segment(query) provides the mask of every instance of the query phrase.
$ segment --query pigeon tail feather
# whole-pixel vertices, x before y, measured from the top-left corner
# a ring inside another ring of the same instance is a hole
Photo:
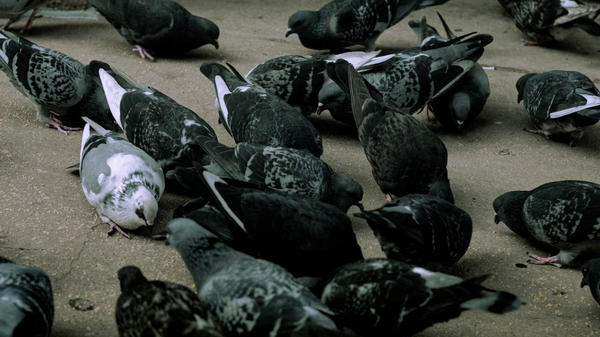
[[[84,127],[82,134],[82,140],[80,152],[80,164],[83,158],[83,154],[85,146],[86,143],[90,136],[90,124],[86,123],[86,124]]]
[[[216,184],[219,183],[227,185],[227,183],[223,180],[214,174],[205,170],[201,172],[201,173],[204,180],[213,195],[227,215],[242,229],[246,231],[244,224],[228,205],[226,201],[217,189]],[[196,166],[196,170],[203,170],[200,166]]]
[[[553,119],[559,118],[573,113],[594,107],[600,106],[600,96],[580,94],[580,96],[585,98],[587,101],[585,105],[583,105],[550,113],[550,118]]]
[[[120,105],[123,95],[128,92],[119,85],[117,81],[103,69],[99,69],[99,74],[105,94],[107,100],[110,108],[111,113],[121,129],[123,129],[120,113]]]

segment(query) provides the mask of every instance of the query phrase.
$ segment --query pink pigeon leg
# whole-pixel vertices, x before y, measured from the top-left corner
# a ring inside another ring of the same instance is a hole
[[[62,133],[67,134],[67,131],[77,131],[81,130],[81,128],[77,128],[65,126],[62,122],[54,116],[50,115],[51,122],[49,123],[48,127],[54,128],[58,130],[58,131]]]
[[[33,12],[28,20],[27,24],[25,26],[20,32],[21,34],[32,27],[33,23],[33,21],[37,18],[41,17],[42,16],[37,16],[35,15],[35,11],[33,11]]]
[[[133,51],[137,51],[143,59],[147,58],[151,60],[152,61],[156,60],[155,59],[149,52],[142,47],[138,45],[135,45],[133,49]]]
[[[115,223],[111,220],[109,220],[109,224],[111,227],[109,231],[108,230],[108,235],[110,235],[115,232],[115,230],[122,234],[124,236],[130,239],[130,237]]]
[[[386,195],[386,199],[388,202],[392,201],[392,199],[391,194],[387,193]]]
[[[531,264],[544,265],[552,265],[561,269],[562,265],[558,263],[557,264],[558,260],[557,256],[553,256],[546,258],[541,257],[533,254],[527,253],[528,256],[532,258],[533,259],[528,260],[527,262]]]

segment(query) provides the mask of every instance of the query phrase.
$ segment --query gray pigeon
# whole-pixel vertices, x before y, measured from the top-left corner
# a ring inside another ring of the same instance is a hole
[[[588,261],[584,263],[581,269],[582,270],[583,278],[581,282],[581,289],[587,284],[590,288],[591,293],[594,299],[600,304],[600,258],[596,258]]]
[[[139,52],[141,57],[154,60],[152,54],[161,55],[174,55],[184,53],[210,43],[218,49],[219,28],[212,21],[192,14],[180,4],[171,0],[88,0],[117,30],[124,37],[127,42],[136,48],[132,49]]]
[[[378,209],[354,214],[355,216],[366,219],[380,243],[382,249],[388,258],[431,269],[440,270],[450,267],[458,261],[466,252],[470,244],[473,228],[471,218],[469,214],[445,200],[437,197],[419,194],[408,194],[385,204]]]
[[[301,43],[304,47],[312,49],[338,51],[350,46],[359,44],[365,46],[367,51],[375,51],[375,43],[379,36],[388,28],[399,22],[414,10],[442,4],[449,0],[334,0],[324,5],[317,11],[300,11],[293,14],[289,19],[286,37],[292,34],[298,34]]]
[[[111,227],[109,234],[117,230],[124,236],[129,237],[120,227],[133,230],[143,226],[152,226],[158,211],[158,201],[164,192],[165,184],[163,172],[155,160],[123,138],[112,132],[106,130],[90,120],[84,117],[87,123],[83,133],[79,167],[83,190],[89,203],[97,209],[99,215],[103,222],[108,223]],[[90,125],[100,134],[90,135]]]
[[[387,194],[388,201],[392,201],[390,194],[400,197],[409,193],[427,194],[440,197],[452,203],[454,199],[450,187],[447,170],[447,158],[448,154],[444,143],[429,129],[410,115],[396,111],[387,107],[380,96],[373,100],[373,92],[378,93],[368,86],[366,81],[353,67],[343,60],[339,60],[334,64],[328,64],[328,75],[345,91],[350,98],[353,113],[361,144],[372,168],[372,174],[381,191]]]
[[[444,43],[413,49],[399,53],[389,60],[362,73],[364,77],[383,97],[384,103],[391,108],[408,113],[414,113],[424,108],[429,102],[433,101],[450,89],[471,69],[482,54],[484,46],[492,42],[493,36],[485,34],[479,34],[463,41],[460,37]],[[320,92],[318,98],[322,105],[321,109],[327,109],[332,114],[350,114],[351,109],[347,97],[337,84],[328,84]]]
[[[376,57],[380,52],[362,52],[358,51],[340,54],[303,56],[297,55],[282,56],[263,62],[248,72],[246,77],[249,82],[256,84],[273,93],[296,108],[306,116],[318,112],[318,94],[322,87],[330,82],[326,72],[326,63],[334,62],[338,59],[345,59],[350,63],[360,72],[384,62],[393,56]]]
[[[334,311],[339,322],[364,336],[410,336],[436,323],[443,322],[460,316],[464,310],[478,310],[499,314],[503,314],[518,309],[522,303],[515,295],[506,292],[492,290],[479,285],[487,276],[464,280],[455,276],[431,271],[394,260],[377,258],[351,263],[337,270],[327,281],[321,296],[322,301]]]
[[[438,97],[429,104],[438,121],[449,131],[460,131],[464,124],[474,121],[477,116],[481,113],[490,94],[490,88],[488,76],[482,67],[479,63],[475,63],[471,69],[458,80],[454,86]],[[408,23],[413,28],[419,39],[419,47],[425,47],[443,43],[456,38],[440,14],[438,14],[448,38],[442,38],[433,27],[428,25],[425,16],[420,22],[412,20]]]
[[[534,264],[548,264],[561,267],[561,263],[569,265],[581,252],[598,250],[600,242],[600,230],[597,219],[600,218],[600,185],[594,183],[582,181],[558,181],[544,184],[530,191],[513,191],[505,193],[494,200],[493,207],[496,214],[495,223],[503,222],[515,233],[529,240],[548,245],[560,250],[559,254],[547,258],[543,258],[532,254],[528,254],[532,259],[527,262]]]
[[[112,68],[107,64],[93,60],[90,65],[95,71],[99,71],[99,76],[113,116],[131,143],[144,151],[154,159],[165,172],[176,166],[192,167],[194,161],[201,162],[204,155],[195,145],[195,136],[206,136],[216,141],[217,137],[211,126],[191,110],[179,104],[159,91],[139,83],[118,69]]]
[[[93,80],[94,74],[90,71],[89,67],[70,57],[57,51],[38,46],[23,38],[4,31],[0,31],[0,68],[8,77],[14,87],[32,101],[37,112],[37,118],[64,133],[68,130],[80,130],[64,125],[61,119],[67,119],[77,123],[81,123],[81,117],[85,116],[107,128],[113,128],[114,124],[102,87]]]
[[[8,29],[10,25],[19,20],[22,15],[31,10],[33,10],[29,18],[27,23],[23,29],[22,27],[21,33],[30,28],[31,28],[32,24],[36,17],[36,12],[49,0],[4,0],[0,2],[0,18],[5,19],[9,19],[7,23],[0,27],[3,31]]]
[[[588,77],[578,72],[555,70],[539,74],[533,73],[524,75],[517,81],[516,86],[518,93],[518,103],[522,100],[527,114],[538,128],[534,130],[526,130],[533,133],[546,135],[546,137],[567,138],[571,146],[575,146],[583,134],[586,127],[596,124],[600,118],[600,91]]]
[[[220,324],[216,318],[198,298],[196,293],[184,286],[176,283],[147,280],[138,267],[132,266],[125,266],[118,271],[118,276],[120,283],[121,293],[117,301],[115,315],[118,331],[120,337],[140,337],[144,336],[167,337],[175,336],[188,337],[222,337]]]
[[[216,90],[220,119],[228,133],[233,137],[236,143],[243,142],[258,144],[275,147],[286,147],[309,151],[319,158],[323,152],[321,136],[312,124],[290,105],[272,93],[257,85],[250,83],[230,65],[231,71],[221,64],[216,62],[206,62],[201,65],[200,70],[214,85]]]
[[[525,45],[538,45],[564,39],[568,34],[567,30],[574,27],[580,28],[590,35],[596,36],[600,36],[600,25],[593,20],[600,12],[600,7],[597,6],[585,5],[581,2],[576,0],[519,0],[505,2],[506,8],[513,15],[517,28],[527,35],[529,40],[525,40]]]
[[[53,292],[50,279],[45,272],[37,268],[20,265],[0,256],[0,336],[7,337],[49,337],[52,329],[54,314]]]
[[[210,170],[211,166],[217,165],[220,169],[217,171],[225,171],[221,176],[247,182],[261,187],[265,187],[291,194],[298,194],[333,205],[345,213],[353,204],[362,209],[363,188],[356,181],[345,175],[334,172],[332,168],[320,159],[305,151],[288,148],[267,146],[247,143],[239,143],[233,148],[228,147],[208,137],[197,137],[196,141],[212,159],[213,164],[205,167]]]
[[[176,248],[192,275],[200,300],[208,306],[221,322],[225,335],[236,334],[245,334],[255,336],[283,336],[300,329],[307,324],[316,324],[326,328],[336,330],[335,324],[329,316],[333,315],[332,311],[282,267],[267,261],[258,259],[232,249],[210,232],[189,219],[176,218],[170,221],[168,226],[166,243],[172,245]]]

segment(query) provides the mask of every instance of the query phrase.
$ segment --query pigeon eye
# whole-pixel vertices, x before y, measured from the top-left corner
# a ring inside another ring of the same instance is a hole
[[[135,212],[138,217],[142,219],[145,219],[144,213],[143,209],[136,209],[136,211]]]

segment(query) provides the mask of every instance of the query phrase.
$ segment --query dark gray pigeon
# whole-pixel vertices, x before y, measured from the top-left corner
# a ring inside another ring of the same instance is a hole
[[[578,72],[555,70],[539,74],[532,73],[524,75],[517,81],[516,86],[518,93],[518,103],[522,100],[527,114],[536,125],[537,129],[527,131],[538,134],[542,134],[549,138],[554,137],[559,139],[567,137],[571,146],[575,146],[583,134],[586,127],[596,124],[600,118],[600,91],[588,77]]]
[[[408,113],[414,113],[423,109],[429,102],[433,101],[450,89],[468,72],[472,69],[483,52],[483,47],[492,42],[492,36],[485,34],[479,34],[461,42],[460,37],[445,43],[413,49],[396,54],[390,60],[362,73],[364,77],[376,90],[380,92],[386,105],[391,108]],[[337,84],[328,84],[321,90],[318,97],[323,109],[329,110],[332,115],[350,114],[350,104],[342,89]]]
[[[301,43],[304,47],[312,49],[338,51],[350,46],[359,44],[365,46],[367,51],[375,51],[375,43],[379,36],[388,28],[399,22],[414,10],[442,4],[449,0],[334,0],[324,5],[317,11],[300,11],[293,14],[289,19],[286,37],[292,34],[298,34]]]
[[[345,214],[351,206],[355,205],[362,209],[363,188],[356,181],[345,175],[334,172],[330,166],[320,159],[305,151],[281,147],[271,147],[262,145],[246,143],[239,143],[233,148],[225,146],[208,137],[197,137],[196,141],[212,159],[213,163],[205,168],[222,177],[230,178],[287,193],[303,195],[335,206]],[[217,171],[210,170],[217,165]]]
[[[143,226],[152,226],[158,211],[158,202],[164,192],[165,184],[163,172],[157,163],[146,153],[115,133],[106,130],[90,120],[84,117],[87,123],[83,133],[79,167],[82,186],[87,199],[91,205],[95,207],[102,221],[109,224],[111,228],[109,234],[117,230],[124,236],[129,237],[120,227],[133,230]],[[90,124],[99,133],[90,135]]]
[[[276,147],[285,147],[306,150],[319,158],[323,152],[321,135],[310,122],[291,106],[277,96],[257,85],[250,83],[230,65],[231,71],[221,64],[213,61],[202,63],[200,70],[214,85],[216,90],[220,119],[228,133],[233,137],[236,143],[243,142],[259,144]]]
[[[194,161],[201,162],[204,154],[195,144],[195,136],[206,136],[216,141],[217,137],[211,126],[191,110],[179,104],[159,91],[139,83],[118,69],[111,68],[107,63],[92,61],[90,65],[94,71],[99,71],[99,76],[113,116],[130,142],[150,155],[161,167],[166,172],[176,166],[192,167]]]
[[[63,119],[71,121],[78,125],[82,125],[80,117],[85,116],[105,127],[110,129],[114,128],[114,122],[101,86],[93,80],[94,75],[90,70],[89,66],[85,66],[80,62],[64,54],[54,50],[38,46],[27,40],[5,31],[0,31],[0,68],[8,77],[13,86],[33,102],[39,120],[55,128],[64,133],[68,130],[81,130],[63,124]]]
[[[9,26],[20,19],[22,15],[31,10],[32,12],[25,27],[21,29],[21,34],[22,33],[31,27],[36,17],[36,12],[49,0],[4,0],[0,2],[0,18],[5,19],[9,19],[7,23],[0,27],[3,30],[7,30]]]
[[[360,72],[384,62],[393,56],[376,57],[380,52],[361,52],[357,51],[340,54],[303,56],[297,55],[282,56],[263,62],[251,70],[246,76],[247,80],[268,90],[299,110],[305,116],[318,112],[318,93],[324,85],[331,82],[326,74],[326,64],[341,59],[345,59],[350,63]]]
[[[546,258],[527,253],[532,259],[527,262],[534,264],[548,264],[561,267],[561,263],[569,265],[581,252],[598,250],[600,239],[600,230],[597,219],[600,218],[600,185],[591,182],[566,180],[546,183],[530,191],[513,191],[505,193],[494,200],[493,207],[496,213],[495,223],[503,222],[515,233],[529,240],[548,245],[560,250],[559,254]]]
[[[410,336],[436,323],[447,321],[460,316],[464,310],[478,310],[499,314],[503,314],[518,309],[522,303],[515,295],[505,292],[488,289],[480,285],[488,275],[466,280],[451,275],[433,272],[398,261],[378,258],[351,263],[337,270],[327,281],[321,297],[322,301],[334,311],[340,323],[365,336]]]
[[[222,337],[220,324],[216,318],[198,298],[197,294],[185,286],[169,282],[147,280],[138,267],[132,266],[125,266],[118,271],[118,276],[120,283],[121,293],[117,301],[115,315],[118,331],[120,337],[140,337],[144,336],[167,337],[175,336],[188,337]]]
[[[590,288],[591,293],[594,299],[600,304],[600,258],[596,258],[588,261],[583,264],[582,269],[583,278],[581,282],[581,289],[587,284]]]
[[[336,82],[351,98],[352,109],[360,141],[371,166],[374,179],[382,191],[388,195],[388,201],[391,201],[390,193],[400,197],[409,193],[427,194],[440,197],[452,203],[454,199],[450,187],[447,171],[447,151],[443,142],[429,129],[410,115],[396,111],[387,107],[380,96],[374,100],[365,80],[351,65],[342,60],[328,66],[329,77]]]
[[[174,55],[184,53],[210,43],[218,49],[219,28],[212,21],[192,14],[177,2],[170,0],[88,0],[117,30],[120,35],[131,45],[136,47],[132,50],[139,52],[141,57],[154,60],[152,54],[159,55]]]
[[[440,270],[452,266],[465,254],[469,246],[473,230],[471,218],[469,214],[445,200],[437,197],[419,194],[409,194],[385,204],[378,209],[354,214],[355,216],[366,219],[380,243],[382,249],[388,258],[431,269]]]
[[[273,263],[252,257],[229,247],[216,236],[190,219],[177,218],[170,221],[168,225],[167,243],[176,248],[192,275],[200,300],[207,305],[220,321],[225,335],[236,334],[245,334],[255,336],[283,336],[301,329],[305,324],[315,324],[333,330],[337,329],[330,317],[334,313],[283,268]]]
[[[481,113],[490,94],[490,87],[487,74],[479,63],[475,63],[471,69],[458,80],[454,86],[438,97],[430,102],[429,105],[437,119],[447,130],[456,132],[461,130],[462,126],[466,123],[472,122]],[[452,32],[440,14],[438,14],[448,38],[441,37],[434,28],[428,25],[425,17],[420,21],[411,20],[409,23],[419,38],[419,48],[427,47],[446,42],[453,39],[457,38]]]
[[[217,234],[228,242],[232,242],[234,248],[245,247],[239,250],[281,265],[296,276],[323,276],[343,264],[363,259],[362,251],[356,240],[350,219],[342,212],[330,205],[298,195],[290,195],[275,191],[233,186],[207,171],[203,171],[203,178],[213,194],[213,203],[229,221],[224,224],[216,215],[206,216],[207,211],[196,213],[200,216],[186,215]],[[210,222],[208,218],[217,220]]]
[[[509,12],[513,15],[517,28],[527,35],[528,40],[524,40],[526,45],[538,45],[564,39],[568,34],[567,30],[574,27],[580,28],[590,35],[596,36],[600,36],[600,25],[593,20],[600,12],[600,7],[597,6],[585,5],[581,2],[576,0],[518,0],[505,3]]]
[[[49,337],[52,329],[54,314],[53,292],[50,279],[45,272],[37,268],[20,265],[0,256],[0,336],[13,337]]]

